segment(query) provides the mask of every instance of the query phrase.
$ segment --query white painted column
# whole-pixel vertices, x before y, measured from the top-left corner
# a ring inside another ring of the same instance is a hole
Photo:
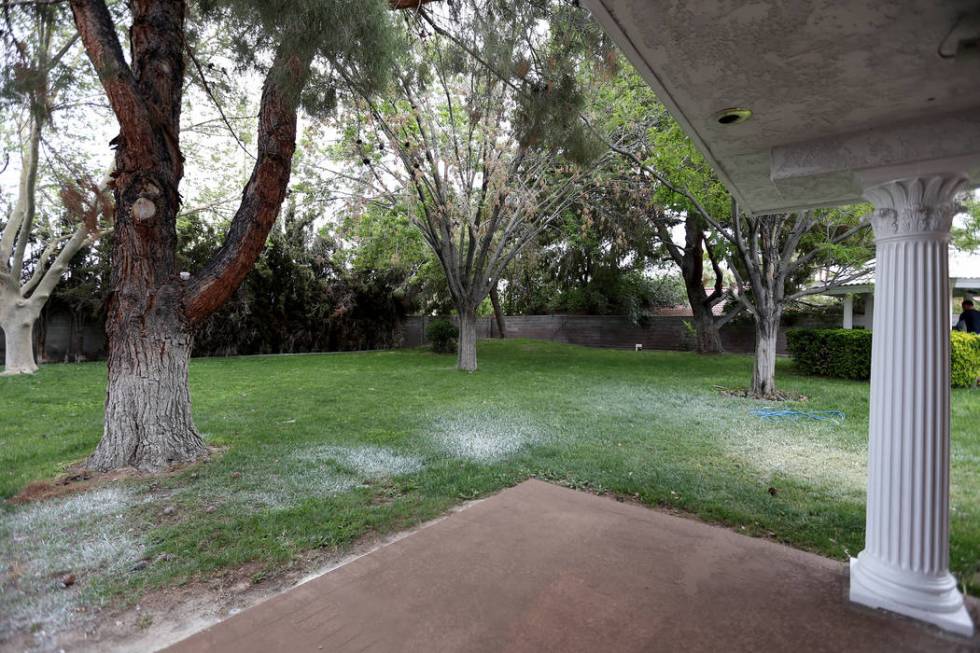
[[[955,290],[950,284],[949,299],[949,317],[951,329],[956,326],[957,320],[957,313],[955,301]]]
[[[956,174],[897,180],[869,188],[864,194],[876,207],[872,218],[877,248],[870,415],[869,468],[865,548],[851,563],[850,599],[855,602],[904,614],[969,637],[974,628],[949,567],[950,375],[948,311],[948,245],[956,192],[964,186],[965,178]]]
[[[854,298],[852,294],[848,294],[844,296],[843,311],[843,328],[848,330],[853,329],[853,318]]]

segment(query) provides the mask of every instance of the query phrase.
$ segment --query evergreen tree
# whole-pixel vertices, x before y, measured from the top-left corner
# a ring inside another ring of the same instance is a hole
[[[118,37],[117,21],[103,0],[69,0],[76,26],[120,127],[112,185],[117,207],[112,257],[112,294],[106,323],[109,377],[104,435],[88,466],[102,471],[130,465],[148,471],[206,456],[206,448],[192,421],[187,369],[195,330],[234,293],[256,261],[275,222],[288,187],[300,105],[313,112],[331,108],[338,69],[370,91],[384,79],[398,48],[387,9],[422,5],[426,0],[224,0],[200,0],[192,13],[184,0],[132,0],[128,3],[130,51],[128,61]],[[188,56],[198,26],[215,21],[229,35],[239,62],[263,67],[265,78],[258,118],[257,158],[222,247],[200,272],[184,281],[177,265],[177,219],[184,159],[180,142],[181,101],[188,78]]]

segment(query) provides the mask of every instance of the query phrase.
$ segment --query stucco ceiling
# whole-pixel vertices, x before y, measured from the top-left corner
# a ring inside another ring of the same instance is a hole
[[[747,210],[757,212],[844,203],[860,199],[862,185],[879,176],[926,172],[965,172],[980,182],[980,49],[968,46],[980,22],[980,0],[799,0],[743,2],[732,0],[585,0],[588,6],[704,153]],[[719,125],[717,113],[732,106],[752,109],[753,117],[742,124]],[[954,49],[963,41],[955,57],[942,57],[939,49]]]

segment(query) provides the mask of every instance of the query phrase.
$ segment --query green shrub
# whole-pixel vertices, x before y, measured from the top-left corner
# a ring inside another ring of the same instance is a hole
[[[952,360],[951,379],[953,387],[974,387],[980,375],[980,336],[955,330],[951,335]]]
[[[427,327],[426,334],[431,343],[432,351],[436,353],[455,353],[457,348],[458,328],[450,321],[446,319],[440,319],[432,322]]]
[[[859,380],[870,379],[872,339],[871,332],[863,329],[848,330],[844,329],[807,329],[802,328],[787,330],[787,341],[789,350],[798,368],[805,374]]]
[[[787,344],[798,370],[805,374],[859,380],[870,379],[871,369],[872,332],[861,329],[848,330],[842,329],[809,329],[802,328],[787,330]],[[953,387],[972,387],[980,375],[980,337],[962,332],[952,332],[952,376],[951,383]]]

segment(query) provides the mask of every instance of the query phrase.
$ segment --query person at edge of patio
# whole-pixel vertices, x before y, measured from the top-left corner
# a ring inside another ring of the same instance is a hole
[[[962,312],[956,324],[956,330],[964,331],[975,334],[980,334],[980,313],[974,307],[974,302],[970,299],[965,299],[962,303]]]

